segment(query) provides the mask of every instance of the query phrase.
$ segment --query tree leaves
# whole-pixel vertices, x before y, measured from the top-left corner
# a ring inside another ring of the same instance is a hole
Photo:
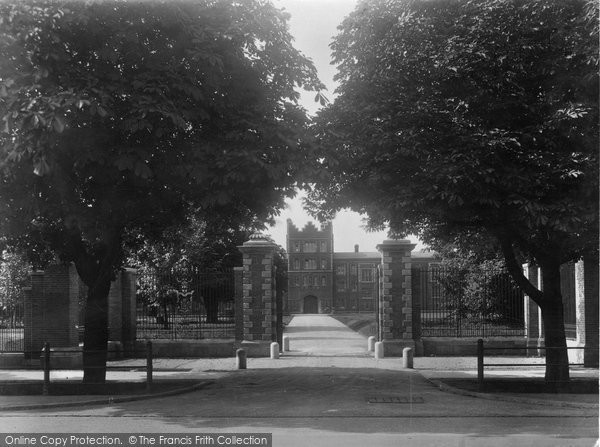
[[[315,128],[319,143],[318,151],[329,174],[315,177],[316,187],[310,196],[316,212],[323,213],[346,206],[368,212],[374,225],[389,223],[397,233],[419,233],[432,241],[457,237],[462,232],[495,232],[501,228],[534,257],[548,250],[540,247],[550,242],[561,249],[560,257],[568,260],[597,245],[598,217],[581,222],[578,217],[598,207],[598,71],[591,62],[598,50],[597,31],[591,32],[582,1],[556,2],[544,0],[517,3],[503,0],[469,1],[397,2],[374,0],[363,3],[343,22],[332,46],[340,84],[336,101],[319,114]],[[578,152],[585,152],[586,166],[580,165]]]
[[[63,132],[65,128],[65,124],[63,119],[59,116],[54,116],[52,123],[54,129],[57,133],[61,133]]]
[[[7,2],[0,4],[0,51],[4,56],[0,62],[0,114],[2,118],[0,199],[8,204],[0,216],[1,231],[16,238],[34,238],[59,253],[64,260],[75,260],[85,256],[101,259],[109,241],[116,241],[124,230],[148,235],[181,218],[192,205],[198,213],[224,212],[232,205],[250,219],[266,219],[277,210],[295,183],[294,175],[307,155],[299,152],[306,137],[306,113],[295,105],[297,84],[316,91],[323,88],[310,61],[292,47],[284,15],[269,3],[259,1],[239,2],[69,2],[49,3],[43,0],[30,2]],[[18,219],[21,225],[5,224]]]

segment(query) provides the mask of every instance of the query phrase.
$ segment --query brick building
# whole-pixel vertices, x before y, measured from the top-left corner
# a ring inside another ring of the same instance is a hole
[[[378,274],[377,267],[381,262],[381,252],[361,252],[356,244],[354,252],[335,252],[333,230],[331,223],[327,223],[318,229],[311,221],[302,229],[297,228],[289,218],[287,224],[288,282],[287,304],[286,309],[288,313],[370,312],[375,312],[378,290]],[[430,255],[425,254],[422,261],[427,263],[432,260]],[[420,262],[418,257],[413,262]]]

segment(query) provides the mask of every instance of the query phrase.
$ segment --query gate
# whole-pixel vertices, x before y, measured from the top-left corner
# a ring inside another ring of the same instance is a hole
[[[417,300],[420,307],[421,337],[482,337],[505,336],[524,336],[524,315],[523,294],[506,271],[495,269],[471,271],[430,266],[426,269],[415,267],[412,271],[413,300]]]
[[[140,269],[138,273],[137,288],[137,339],[180,339],[235,338],[234,308],[235,290],[233,270],[201,270],[194,266],[186,266],[170,270],[150,269]]]

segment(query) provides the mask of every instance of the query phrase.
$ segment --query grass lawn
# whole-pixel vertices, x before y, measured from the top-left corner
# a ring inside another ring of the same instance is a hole
[[[337,314],[332,314],[331,316],[345,325],[364,336],[368,337],[377,334],[377,325],[374,313],[359,313]]]

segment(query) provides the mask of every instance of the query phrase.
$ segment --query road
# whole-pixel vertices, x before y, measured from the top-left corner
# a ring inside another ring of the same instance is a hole
[[[598,437],[598,411],[593,409],[569,408],[490,400],[456,395],[440,391],[417,372],[399,368],[399,359],[387,359],[377,362],[365,355],[364,346],[354,333],[327,316],[295,318],[289,328],[293,353],[278,360],[249,359],[247,371],[218,369],[218,362],[210,362],[210,368],[195,372],[211,383],[203,389],[182,395],[116,404],[108,406],[12,412],[0,414],[1,432],[155,433],[159,432],[212,433],[273,433],[273,446],[550,446],[594,446]],[[346,336],[351,343],[343,343]]]

